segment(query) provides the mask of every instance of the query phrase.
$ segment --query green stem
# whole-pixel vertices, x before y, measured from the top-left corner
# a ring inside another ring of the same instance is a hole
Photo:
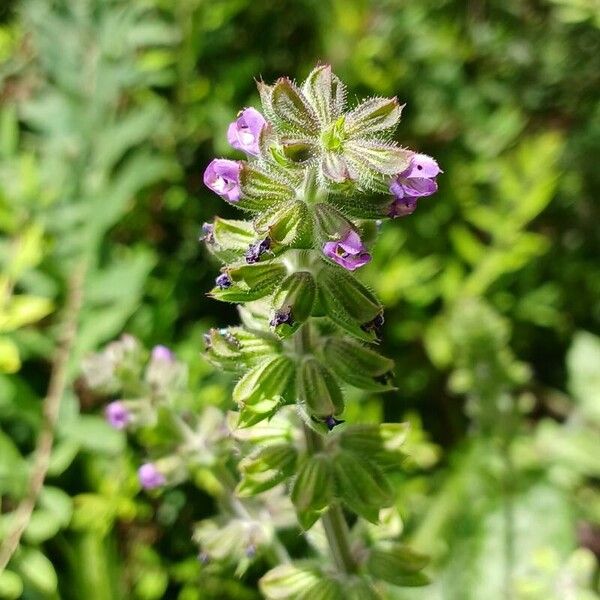
[[[350,543],[350,532],[341,507],[338,502],[333,502],[327,511],[320,517],[322,522],[329,548],[335,564],[339,571],[343,573],[352,573],[356,571],[356,564],[352,554]],[[297,333],[295,338],[296,352],[301,355],[311,351],[311,335],[310,324],[306,323]],[[306,424],[304,430],[307,451],[312,454],[322,452],[324,448],[322,436]]]

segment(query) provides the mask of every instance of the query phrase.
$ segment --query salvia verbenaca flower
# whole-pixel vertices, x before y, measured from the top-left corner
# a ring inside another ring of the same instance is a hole
[[[205,171],[204,176],[204,181],[205,185],[229,202],[234,203],[238,202],[240,198],[240,181],[239,181],[241,165],[240,162],[223,159],[214,159],[209,165]]]
[[[259,261],[262,255],[269,251],[271,245],[271,241],[268,237],[264,239],[249,246],[245,254],[246,263],[251,264],[255,263]]]
[[[126,428],[130,424],[132,417],[129,411],[122,401],[115,401],[108,404],[105,409],[105,416],[107,421],[113,428],[121,430]]]
[[[390,208],[389,217],[405,216],[413,213],[416,208],[418,198],[434,194],[438,188],[436,177],[442,172],[437,163],[433,158],[423,154],[414,154],[411,158],[408,168],[394,178],[389,187],[390,191],[394,196],[394,202]]]
[[[225,289],[229,288],[232,284],[232,281],[230,277],[227,273],[222,273],[216,278],[215,283],[220,289]]]
[[[260,112],[253,108],[246,108],[239,113],[237,118],[229,127],[227,133],[227,138],[232,147],[255,156],[259,154],[259,138],[262,130],[266,123],[265,119]]]
[[[143,488],[148,490],[158,488],[164,486],[166,483],[166,478],[158,469],[154,463],[143,463],[138,470],[138,477],[140,484]]]
[[[353,271],[369,262],[372,256],[368,253],[357,232],[350,230],[339,240],[326,242],[323,246],[323,253],[332,260],[349,271]]]

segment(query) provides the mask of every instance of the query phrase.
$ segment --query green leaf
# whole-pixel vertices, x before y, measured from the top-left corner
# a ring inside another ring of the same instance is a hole
[[[51,562],[40,550],[29,547],[24,547],[14,558],[15,567],[18,573],[26,583],[33,586],[40,592],[47,595],[54,594],[57,589],[58,581],[56,572]]]
[[[63,436],[72,442],[77,444],[84,450],[111,455],[116,455],[122,452],[125,446],[125,437],[123,433],[114,429],[108,425],[102,417],[93,415],[80,415],[74,422],[65,427],[62,431]]]
[[[317,569],[309,565],[305,565],[300,564],[290,564],[280,565],[271,570],[259,580],[259,588],[267,600],[297,600],[308,590],[321,581],[321,575]]]
[[[20,576],[12,571],[4,570],[0,575],[0,598],[3,600],[17,600],[22,597],[23,587],[23,583]]]
[[[8,332],[36,322],[42,319],[53,311],[53,304],[49,299],[21,294],[23,295],[13,295],[0,313],[0,331]]]
[[[318,130],[317,119],[314,112],[301,91],[293,82],[286,78],[280,78],[272,88],[270,100],[272,110],[276,118],[274,125],[283,131],[295,131],[308,136],[316,134]]]
[[[320,513],[330,504],[333,496],[331,459],[326,453],[319,453],[311,456],[307,456],[301,465],[291,491],[291,499],[295,506],[301,526],[307,531],[318,518]]]
[[[7,373],[9,374],[18,372],[21,366],[21,362],[18,349],[15,343],[9,338],[3,335],[0,339],[0,373]]]
[[[297,379],[298,391],[298,399],[306,408],[310,415],[320,420],[327,417],[340,415],[344,409],[344,399],[338,383],[330,371],[315,358],[311,356],[305,356],[298,367]]]

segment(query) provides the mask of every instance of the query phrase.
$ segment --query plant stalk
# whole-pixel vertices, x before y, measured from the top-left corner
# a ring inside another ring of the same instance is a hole
[[[352,573],[356,571],[356,564],[351,552],[349,528],[339,502],[333,502],[327,511],[321,516],[321,520],[332,557],[338,570],[343,573]],[[295,337],[296,352],[301,355],[311,352],[311,336],[310,323],[305,323],[297,333]],[[304,429],[307,451],[313,454],[323,451],[324,447],[322,436],[305,423]]]

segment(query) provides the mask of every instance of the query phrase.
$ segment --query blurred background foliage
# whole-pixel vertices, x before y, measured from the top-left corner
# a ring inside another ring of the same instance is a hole
[[[63,328],[77,325],[64,366],[66,381],[47,478],[20,547],[0,579],[0,598],[53,599],[258,598],[259,563],[240,580],[231,572],[203,577],[191,536],[194,523],[215,511],[210,494],[192,482],[150,498],[140,493],[134,470],[141,460],[140,447],[106,425],[100,415],[102,400],[89,393],[78,379],[81,359],[127,330],[148,345],[168,344],[188,363],[195,408],[212,404],[229,409],[231,381],[199,359],[202,332],[212,325],[236,322],[233,309],[205,298],[217,269],[197,242],[199,226],[214,215],[234,213],[201,185],[201,173],[212,155],[229,155],[224,132],[240,107],[258,104],[253,80],[289,74],[301,79],[318,60],[330,61],[354,97],[397,94],[407,104],[400,130],[401,143],[436,157],[444,170],[439,192],[408,219],[386,223],[365,277],[387,305],[384,353],[396,359],[398,393],[377,397],[357,393],[348,410],[348,421],[411,420],[420,450],[411,469],[396,481],[406,540],[433,556],[433,585],[420,591],[398,591],[394,598],[456,600],[507,598],[573,600],[597,598],[600,545],[600,294],[599,173],[600,133],[600,8],[596,0],[299,0],[295,2],[250,2],[246,0],[3,0],[0,17],[0,539],[8,533],[12,510],[25,495],[48,382],[57,366]]]

